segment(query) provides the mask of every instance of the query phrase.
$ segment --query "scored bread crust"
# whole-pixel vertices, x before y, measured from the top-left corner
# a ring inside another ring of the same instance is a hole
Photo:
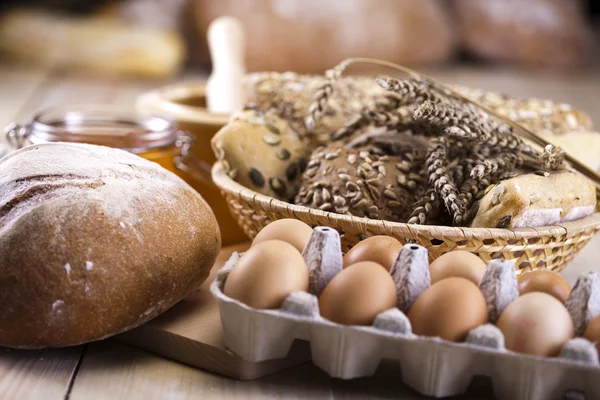
[[[220,249],[220,232],[214,215],[200,195],[178,177],[154,163],[122,150],[83,144],[52,143],[30,146],[11,154],[0,161],[0,305],[0,346],[26,348],[53,347],[72,345],[102,338],[130,329],[162,313],[195,289],[206,279]]]

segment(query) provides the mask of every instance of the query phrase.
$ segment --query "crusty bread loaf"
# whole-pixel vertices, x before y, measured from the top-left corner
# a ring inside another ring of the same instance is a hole
[[[29,348],[67,346],[102,338],[134,327],[160,314],[199,286],[208,275],[220,248],[220,233],[215,217],[201,196],[179,178],[156,164],[122,150],[83,144],[54,143],[29,146],[0,159],[0,305],[0,346]]]

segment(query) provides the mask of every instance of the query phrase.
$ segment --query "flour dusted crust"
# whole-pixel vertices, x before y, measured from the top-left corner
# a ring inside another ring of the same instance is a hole
[[[512,228],[546,226],[582,218],[592,214],[596,207],[596,191],[592,182],[580,174],[572,171],[564,171],[548,174],[527,174],[503,181],[488,188],[486,193],[479,203],[479,207],[471,227],[487,227]]]
[[[98,146],[79,144],[54,143],[27,147],[11,154],[0,161],[0,309],[0,346],[29,348],[65,346],[102,338],[134,327],[160,314],[199,286],[208,275],[220,248],[220,234],[215,217],[200,195],[179,178],[155,164],[124,151]]]

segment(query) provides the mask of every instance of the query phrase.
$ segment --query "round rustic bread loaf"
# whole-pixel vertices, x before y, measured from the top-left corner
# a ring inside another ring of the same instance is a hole
[[[201,196],[179,178],[156,164],[122,150],[83,144],[53,143],[29,146],[0,159],[0,346],[28,348],[67,346],[98,339],[130,329],[162,313],[196,288],[206,279],[220,249],[220,232],[214,215]]]

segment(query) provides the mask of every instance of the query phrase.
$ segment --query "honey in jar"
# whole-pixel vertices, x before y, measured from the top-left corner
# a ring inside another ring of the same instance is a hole
[[[195,82],[184,82],[170,85],[139,95],[136,104],[137,114],[149,117],[157,116],[174,121],[178,128],[193,135],[195,143],[191,150],[198,160],[211,166],[217,160],[211,148],[211,138],[228,122],[229,116],[224,114],[218,114],[209,112],[206,107],[206,98],[205,83],[201,81]],[[214,198],[215,202],[209,202],[216,215],[227,215],[227,218],[219,219],[223,230],[227,229],[227,235],[233,243],[248,240],[239,227],[230,216],[226,202],[215,185],[199,188],[205,198]]]
[[[205,86],[203,82],[186,82],[167,86],[157,90],[142,94],[138,98],[136,104],[136,111],[141,115],[149,117],[156,116],[162,117],[176,122],[178,128],[193,135],[195,140],[195,145],[192,150],[197,158],[211,165],[217,160],[212,150],[210,142],[212,138],[228,121],[229,115],[210,113],[206,108]]]

